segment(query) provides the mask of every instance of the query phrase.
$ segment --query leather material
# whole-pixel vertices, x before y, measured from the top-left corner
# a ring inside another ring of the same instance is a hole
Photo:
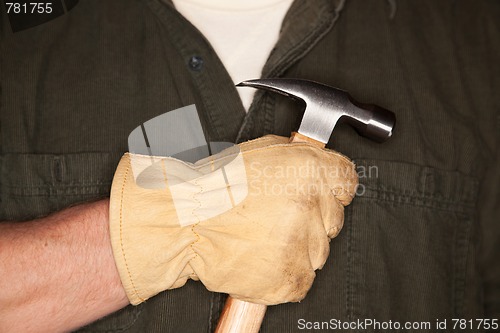
[[[211,291],[223,292],[242,300],[269,305],[302,300],[312,285],[315,275],[314,271],[322,268],[329,254],[329,241],[338,234],[343,225],[344,207],[352,201],[357,184],[357,175],[353,164],[348,158],[331,150],[319,148],[309,143],[288,143],[288,137],[267,136],[240,144],[236,155],[231,149],[192,164],[170,158],[125,154],[121,160],[114,177],[111,193],[110,214],[111,239],[115,258],[122,281],[132,304],[138,304],[164,290],[182,287],[188,279],[199,280]],[[244,196],[239,203],[233,201],[233,206],[225,208],[220,193],[232,192],[232,198]],[[223,168],[230,182],[216,181],[215,176]],[[196,220],[185,223],[183,217],[189,209]],[[178,185],[184,186],[183,197],[173,195]],[[234,163],[240,156],[245,165]]]

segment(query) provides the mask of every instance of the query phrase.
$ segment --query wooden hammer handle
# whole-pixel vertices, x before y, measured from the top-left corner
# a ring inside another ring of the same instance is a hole
[[[266,305],[251,303],[235,299],[229,296],[221,315],[215,332],[218,333],[255,333],[259,332],[261,324],[264,318],[267,307]]]

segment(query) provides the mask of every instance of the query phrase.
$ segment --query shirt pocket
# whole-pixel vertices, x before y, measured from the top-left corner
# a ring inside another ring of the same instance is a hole
[[[441,170],[424,166],[399,162],[376,160],[356,160],[360,182],[358,193],[346,217],[347,241],[347,275],[346,288],[348,316],[352,318],[400,321],[432,320],[434,326],[436,319],[457,318],[479,314],[480,300],[474,258],[476,235],[475,211],[478,183],[476,179],[458,172]]]
[[[0,188],[1,192],[0,220],[14,220],[18,221],[34,219],[82,202],[94,200],[109,196],[113,175],[122,153],[91,152],[91,153],[57,154],[5,154],[1,156]],[[82,329],[81,332],[106,332],[123,331],[131,327],[138,319],[141,312],[141,306],[135,307],[129,306]]]

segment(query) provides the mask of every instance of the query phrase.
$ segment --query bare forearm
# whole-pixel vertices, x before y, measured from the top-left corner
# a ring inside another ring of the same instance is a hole
[[[16,331],[23,332],[59,332],[68,331],[84,325],[128,305],[128,300],[122,287],[115,265],[109,240],[108,221],[108,200],[101,201],[73,207],[39,220],[19,223],[4,222],[0,224],[0,332]]]

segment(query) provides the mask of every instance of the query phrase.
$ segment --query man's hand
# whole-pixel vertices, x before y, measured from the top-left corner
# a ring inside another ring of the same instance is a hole
[[[108,216],[109,199],[73,207],[38,220],[18,223],[10,222],[0,222],[0,332],[68,332],[127,306],[128,301],[120,281],[113,258],[109,239]]]
[[[343,223],[343,208],[352,201],[357,183],[357,176],[352,162],[341,154],[306,143],[288,143],[288,138],[269,136],[241,144],[237,152],[226,151],[191,165],[171,158],[160,158],[127,154],[122,158],[113,182],[110,209],[111,236],[114,254],[123,284],[132,304],[137,304],[164,290],[182,286],[189,278],[201,280],[209,290],[228,293],[235,298],[268,305],[302,300],[313,283],[315,271],[323,266],[329,253],[329,241],[339,233]]]

